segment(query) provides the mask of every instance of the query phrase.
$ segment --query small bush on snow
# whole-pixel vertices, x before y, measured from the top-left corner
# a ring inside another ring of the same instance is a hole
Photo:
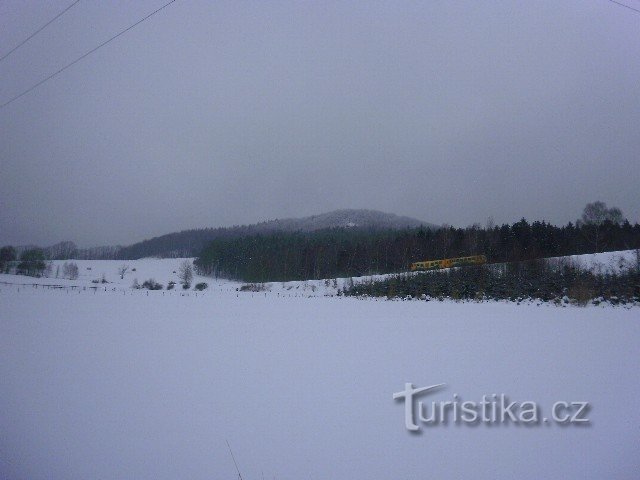
[[[145,288],[149,290],[160,290],[164,287],[159,283],[155,282],[155,279],[149,279],[142,283],[142,288]]]

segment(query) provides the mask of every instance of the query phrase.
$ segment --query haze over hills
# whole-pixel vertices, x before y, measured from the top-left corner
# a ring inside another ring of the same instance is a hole
[[[69,258],[88,259],[134,259],[153,256],[164,257],[184,257],[197,255],[207,243],[216,238],[235,238],[248,235],[273,233],[279,231],[292,232],[297,231],[306,232],[334,228],[348,228],[377,230],[415,228],[421,227],[436,228],[437,226],[417,219],[368,209],[342,209],[321,214],[299,218],[276,219],[256,224],[228,227],[193,229],[170,233],[125,246],[110,246],[87,248],[79,248],[72,242],[68,241],[59,243],[44,249],[46,256],[51,259],[65,259]],[[19,252],[28,247],[16,247]]]
[[[432,228],[437,226],[417,219],[374,210],[360,209],[343,209],[316,215],[300,218],[278,219],[257,224],[256,229],[263,231],[311,231],[329,228],[356,228],[389,229],[416,228],[421,226]]]
[[[119,257],[124,259],[139,258],[150,256],[180,257],[197,255],[208,242],[217,238],[235,238],[248,235],[273,233],[279,231],[300,231],[307,232],[331,228],[354,228],[379,230],[388,229],[417,228],[421,226],[434,229],[435,225],[412,218],[371,210],[345,209],[307,217],[270,220],[256,224],[221,228],[195,229],[172,233],[147,240],[122,248],[119,253]]]

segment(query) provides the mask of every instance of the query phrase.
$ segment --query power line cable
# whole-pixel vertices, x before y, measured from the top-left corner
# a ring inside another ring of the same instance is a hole
[[[172,0],[157,9],[128,27],[79,57],[50,75],[4,103],[0,105],[0,109],[5,107],[23,96],[27,94],[72,66],[101,48],[138,25],[151,17],[176,1],[177,0]]]
[[[640,13],[640,10],[632,7],[628,5],[618,2],[614,0],[607,0],[622,7],[624,7],[638,13]]]
[[[235,466],[237,471],[239,480],[243,480],[237,463],[234,456],[230,446],[228,440],[225,439],[226,442],[230,452]]]
[[[0,62],[5,59],[15,51],[39,33],[69,10],[81,0],[76,0],[61,12],[52,19],[46,23],[33,33],[0,58]]]

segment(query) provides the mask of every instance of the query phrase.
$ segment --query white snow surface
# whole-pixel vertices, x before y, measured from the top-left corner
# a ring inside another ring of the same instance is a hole
[[[557,264],[561,262],[569,262],[581,268],[590,270],[596,273],[617,273],[630,268],[635,268],[640,260],[639,253],[635,250],[626,250],[622,251],[616,251],[591,254],[575,255],[563,257],[553,257],[548,260],[553,264]]]
[[[238,478],[225,441],[229,441],[244,479],[350,479],[430,478],[519,479],[559,478],[572,479],[635,479],[640,468],[640,414],[633,401],[639,397],[640,316],[637,308],[541,306],[509,303],[401,302],[329,297],[323,281],[271,284],[269,293],[237,292],[238,283],[195,278],[211,285],[205,292],[132,290],[133,278],[143,281],[150,277],[164,284],[174,279],[180,259],[146,259],[137,261],[77,261],[81,275],[77,281],[1,275],[0,288],[0,479],[172,479]],[[405,430],[403,405],[391,399],[393,393],[403,390],[406,381],[419,386],[447,383],[424,401],[451,400],[455,392],[464,400],[480,401],[483,395],[506,393],[512,400],[539,402],[544,415],[555,401],[588,401],[591,405],[589,426],[449,425],[426,426],[418,436]],[[124,262],[137,269],[120,280],[116,269]],[[104,274],[109,284],[91,284]],[[588,264],[611,261],[595,256]],[[45,285],[75,285],[73,289]]]
[[[178,273],[180,265],[185,259],[179,258],[162,259],[156,258],[145,258],[138,260],[58,260],[52,261],[52,272],[50,276],[36,278],[32,277],[0,274],[0,282],[31,284],[75,286],[86,287],[97,285],[92,281],[101,281],[103,276],[109,284],[99,284],[103,287],[109,287],[128,288],[132,286],[134,280],[138,279],[139,283],[151,278],[161,283],[166,288],[168,281],[179,283]],[[64,263],[74,263],[78,265],[79,276],[77,280],[68,280],[63,278],[63,267]],[[203,281],[212,284],[212,279],[195,275],[192,284]],[[129,268],[121,280],[118,270],[123,264]],[[59,268],[59,276],[56,278],[56,272]],[[186,259],[192,263],[193,259]],[[222,283],[229,283],[227,280]]]

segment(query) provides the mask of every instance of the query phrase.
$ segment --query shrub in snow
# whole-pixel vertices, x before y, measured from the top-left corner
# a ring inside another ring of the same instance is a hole
[[[200,291],[205,290],[207,287],[208,289],[208,284],[206,282],[202,282],[195,285],[194,289]]]
[[[245,284],[240,287],[239,290],[240,291],[260,292],[265,290],[265,288],[264,284],[248,283],[250,284]]]
[[[557,266],[540,261],[510,263],[500,268],[491,265],[422,273],[410,276],[390,276],[379,281],[359,283],[350,288],[346,287],[342,294],[357,296],[367,295],[380,297],[385,296],[390,299],[411,297],[418,298],[428,297],[440,300],[445,298],[454,299],[483,301],[490,300],[508,300],[519,303],[537,300],[548,301],[560,306],[571,305],[587,305],[594,299],[601,303],[603,299],[613,304],[627,304],[634,301],[640,294],[640,273],[631,268],[621,272],[601,274],[570,265]]]
[[[176,282],[172,281],[170,281],[167,286],[167,290],[172,290],[176,284]]]
[[[77,264],[73,262],[65,262],[63,265],[63,277],[67,278],[71,280],[75,280],[78,278],[79,274],[79,270]]]
[[[153,279],[149,279],[144,282],[143,281],[142,288],[144,288],[150,290],[160,290],[164,287],[159,283],[158,283]]]
[[[184,283],[182,286],[182,287],[184,290],[188,290],[190,287],[190,283]]]

